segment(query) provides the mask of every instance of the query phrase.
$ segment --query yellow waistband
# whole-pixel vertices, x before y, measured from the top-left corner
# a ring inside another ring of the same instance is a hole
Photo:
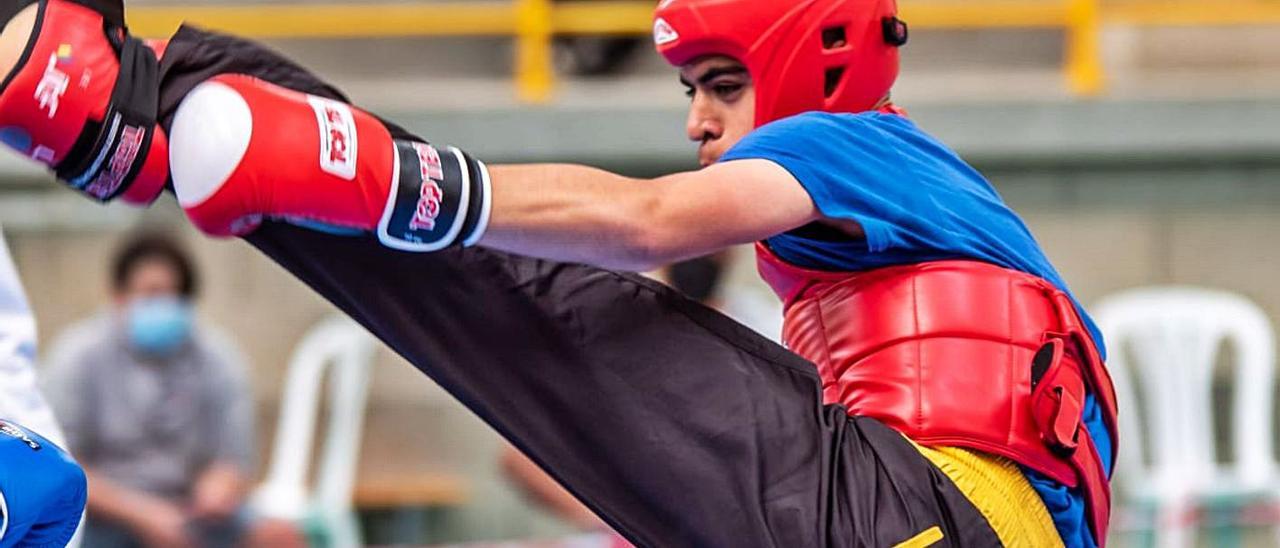
[[[1064,547],[1063,542],[1042,500],[1032,487],[1019,467],[1010,460],[967,449],[951,447],[924,447],[914,443],[917,449],[946,475],[974,505],[990,523],[1000,541],[1007,547]]]

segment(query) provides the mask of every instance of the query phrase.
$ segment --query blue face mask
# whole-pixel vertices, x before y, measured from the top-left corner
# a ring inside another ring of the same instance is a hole
[[[175,298],[153,298],[139,299],[129,305],[126,316],[126,328],[129,341],[134,349],[148,355],[163,356],[171,354],[183,345],[190,337],[193,320],[191,306],[185,301]]]

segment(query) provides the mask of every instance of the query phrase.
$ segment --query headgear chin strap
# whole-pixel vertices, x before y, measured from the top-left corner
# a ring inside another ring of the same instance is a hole
[[[159,76],[158,60],[153,50],[125,32],[121,2],[101,0],[40,0],[35,28],[19,61],[0,85],[0,141],[21,153],[53,168],[59,179],[99,201],[108,201],[120,197],[131,203],[149,203],[159,194],[167,179],[167,140],[157,124]]]

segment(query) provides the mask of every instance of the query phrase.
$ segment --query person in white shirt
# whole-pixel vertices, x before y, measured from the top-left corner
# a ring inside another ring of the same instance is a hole
[[[36,349],[36,324],[0,229],[0,417],[19,422],[61,446],[65,445],[65,437],[55,418],[52,409],[37,388],[36,376],[33,366]]]
[[[87,498],[86,477],[81,467],[62,449],[64,438],[51,409],[37,388],[33,363],[36,345],[35,323],[0,231],[0,547],[47,546],[62,546],[70,543],[81,519]]]

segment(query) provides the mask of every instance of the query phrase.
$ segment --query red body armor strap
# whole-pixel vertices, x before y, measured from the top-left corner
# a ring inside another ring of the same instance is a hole
[[[1101,462],[1101,457],[1093,440],[1082,423],[1077,428],[1087,434],[1078,438],[1078,448],[1070,454],[1072,464],[1085,486],[1109,485],[1109,476],[1113,470],[1119,445],[1118,424],[1118,406],[1113,383],[1095,344],[1091,340],[1088,330],[1081,321],[1074,305],[1064,292],[1060,291],[1050,295],[1064,323],[1062,327],[1065,332],[1060,335],[1065,351],[1077,353],[1076,360],[1086,378],[1082,379],[1082,383],[1093,396],[1099,408],[1105,425],[1110,435],[1112,444],[1111,467],[1105,471],[1095,464]],[[1111,511],[1110,489],[1084,489],[1089,516],[1098,546],[1105,546],[1105,534]],[[1052,443],[1058,441],[1057,437],[1046,441]],[[1077,411],[1073,416],[1081,417]]]

